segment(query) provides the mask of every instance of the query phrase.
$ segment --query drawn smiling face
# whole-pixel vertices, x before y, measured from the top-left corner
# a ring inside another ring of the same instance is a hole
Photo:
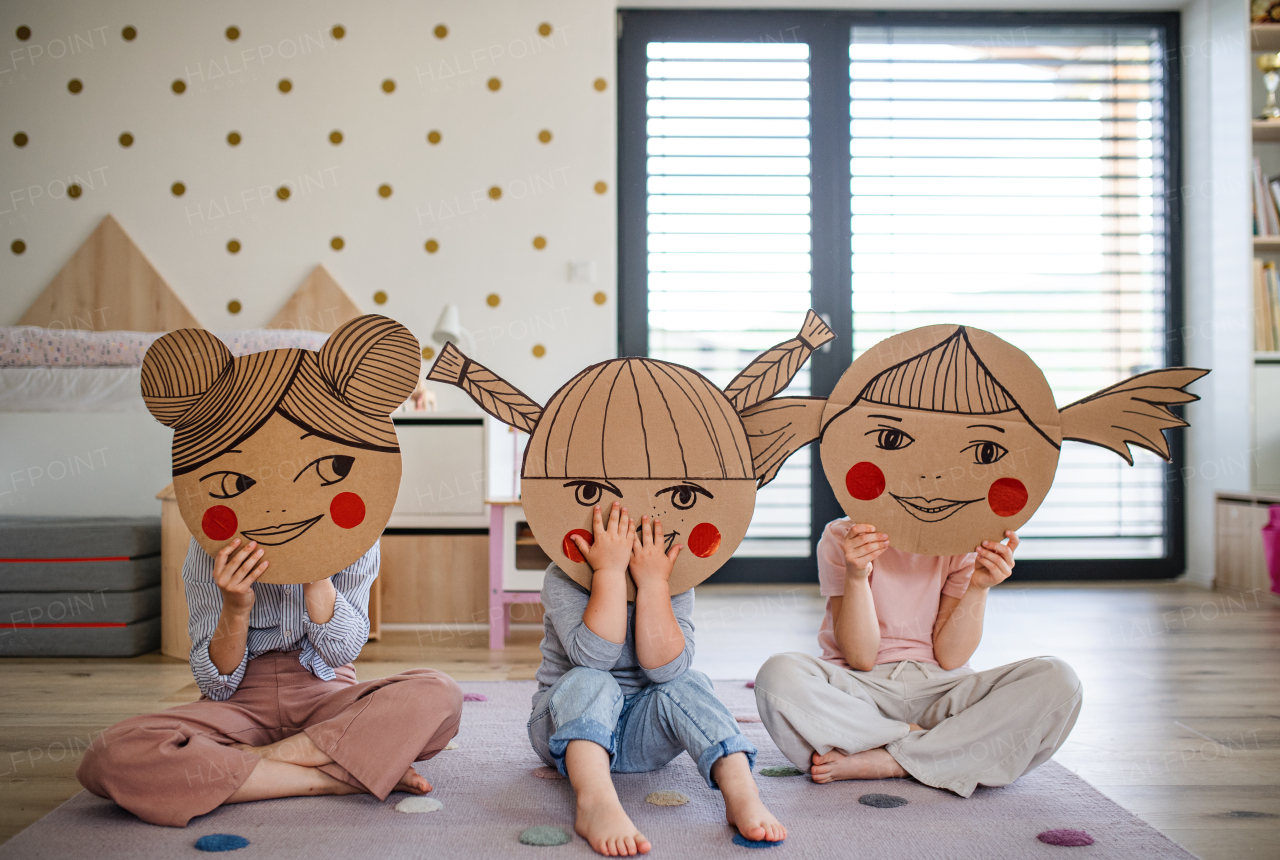
[[[249,438],[197,469],[175,477],[174,486],[183,518],[191,533],[212,556],[235,537],[260,544],[270,565],[262,581],[284,583],[315,581],[317,570],[338,571],[355,562],[378,538],[392,511],[400,478],[400,454],[353,447],[311,434],[276,412]]]
[[[889,535],[892,542],[912,540],[914,553],[949,555],[972,551],[981,539],[1000,539],[1005,529],[1017,529],[1029,518],[1046,496],[1056,471],[1057,450],[1016,412],[977,416],[952,414],[871,404],[857,404],[831,423],[823,437],[822,456],[824,470],[843,508],[856,522],[869,523]]]
[[[1056,470],[1062,437],[1060,416],[1044,376],[1024,352],[990,333],[964,327],[939,325],[908,331],[882,341],[855,360],[834,389],[824,413],[820,452],[825,474],[844,511],[854,522],[870,524],[889,535],[891,545],[914,554],[951,555],[971,552],[983,540],[1000,540],[1005,530],[1016,530],[1029,520],[1049,492]]]
[[[598,504],[606,520],[614,500],[625,506],[638,529],[642,514],[662,521],[667,550],[676,543],[685,544],[670,577],[670,592],[676,595],[705,580],[730,557],[744,538],[754,506],[755,479],[619,479],[587,478],[567,479],[525,478],[522,483],[522,499],[530,527],[558,566],[578,583],[590,588],[592,573],[570,536],[576,533],[590,543],[592,536],[592,510]],[[628,575],[628,599],[635,599],[635,586]]]

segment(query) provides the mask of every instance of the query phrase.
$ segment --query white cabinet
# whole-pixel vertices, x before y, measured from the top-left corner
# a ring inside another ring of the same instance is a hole
[[[410,414],[393,415],[402,455],[402,475],[398,496],[388,528],[485,529],[489,526],[484,498],[487,486],[485,424],[483,416],[476,414]]]

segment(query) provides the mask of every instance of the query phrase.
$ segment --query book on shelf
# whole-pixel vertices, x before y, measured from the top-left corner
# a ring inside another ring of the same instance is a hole
[[[1280,350],[1280,275],[1274,262],[1270,261],[1264,262],[1254,259],[1255,351],[1271,352]]]
[[[1254,234],[1262,236],[1280,236],[1280,213],[1277,209],[1280,199],[1280,177],[1276,177],[1275,181],[1263,174],[1260,160],[1255,157],[1253,163]]]

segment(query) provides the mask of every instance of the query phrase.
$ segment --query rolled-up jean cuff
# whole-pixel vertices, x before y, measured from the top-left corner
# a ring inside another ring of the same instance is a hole
[[[719,790],[712,777],[711,772],[712,768],[717,761],[726,756],[739,752],[746,753],[749,769],[753,769],[757,754],[757,750],[751,742],[742,734],[738,733],[716,744],[711,745],[701,754],[697,765],[709,788]]]
[[[604,748],[610,756],[611,767],[616,754],[615,735],[609,727],[589,717],[583,716],[575,719],[558,728],[548,741],[548,749],[556,764],[558,771],[567,777],[565,766],[565,754],[569,743],[574,740],[585,740],[594,742]]]

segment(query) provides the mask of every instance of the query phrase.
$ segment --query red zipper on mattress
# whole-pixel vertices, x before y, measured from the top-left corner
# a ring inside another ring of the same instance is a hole
[[[97,557],[75,558],[0,558],[0,563],[59,563],[82,562],[107,562],[130,561],[130,557]]]
[[[66,623],[62,624],[0,624],[0,629],[53,629],[76,628],[117,628],[128,627],[127,623]]]

